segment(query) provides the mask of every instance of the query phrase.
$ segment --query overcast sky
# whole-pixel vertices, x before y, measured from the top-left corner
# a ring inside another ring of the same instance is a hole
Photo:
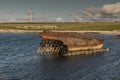
[[[33,13],[33,21],[42,22],[52,22],[56,21],[60,22],[65,21],[99,21],[107,21],[116,20],[120,20],[120,0],[0,0],[0,22],[20,22],[29,21],[30,15],[29,17],[29,12],[32,11]]]

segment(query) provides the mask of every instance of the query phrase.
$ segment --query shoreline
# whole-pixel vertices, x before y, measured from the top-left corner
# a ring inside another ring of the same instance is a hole
[[[93,30],[87,31],[81,31],[83,30],[79,31],[72,31],[68,30],[64,31],[55,30],[51,30],[49,31],[56,32],[71,32],[84,33],[98,33],[108,35],[120,35],[120,31],[116,30],[110,31],[91,31]],[[43,31],[41,30],[15,30],[11,29],[7,30],[0,29],[0,33],[39,33]]]
[[[33,30],[21,30],[9,29],[0,29],[0,33],[38,33],[43,31],[41,30],[42,31],[39,30],[35,30],[37,31]]]
[[[113,31],[52,31],[55,32],[71,32],[84,33],[95,33],[108,35],[120,35],[120,31],[115,30]]]

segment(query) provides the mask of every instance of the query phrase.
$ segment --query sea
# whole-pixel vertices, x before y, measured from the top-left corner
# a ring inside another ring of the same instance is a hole
[[[103,39],[104,41],[104,46],[105,48],[109,48],[111,50],[108,52],[104,52],[92,55],[72,56],[61,58],[62,57],[50,58],[49,57],[45,58],[39,55],[39,53],[37,53],[38,48],[40,47],[40,43],[41,39],[39,34],[37,33],[0,33],[0,80],[120,80],[120,40],[114,35],[107,35],[91,33],[91,35],[97,36]]]

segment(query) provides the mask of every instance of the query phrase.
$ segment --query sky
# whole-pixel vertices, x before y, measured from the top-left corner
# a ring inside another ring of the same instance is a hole
[[[120,21],[120,0],[0,0],[0,22],[27,22],[31,21],[36,22],[78,22],[95,21]],[[32,13],[32,17],[31,19],[31,15]]]

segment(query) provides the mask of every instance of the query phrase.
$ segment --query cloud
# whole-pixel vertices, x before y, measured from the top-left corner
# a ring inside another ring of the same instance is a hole
[[[73,21],[76,22],[81,22],[82,20],[82,18],[81,17],[76,15],[76,16],[73,17]]]
[[[78,13],[77,11],[77,13],[73,15],[74,14],[70,15],[70,14],[66,16],[65,17],[62,21],[65,22],[82,22],[83,20],[82,16],[80,12]]]
[[[102,11],[108,14],[120,14],[120,2],[117,2],[119,3],[105,5],[101,8]]]
[[[82,12],[85,18],[95,21],[108,21],[119,20],[120,18],[120,2],[117,3],[104,5],[101,7],[100,8],[92,7],[84,9]]]
[[[2,17],[0,17],[0,23],[7,22],[7,19]]]
[[[84,8],[83,13],[87,16],[88,16],[92,18],[96,18],[101,17],[101,10],[97,8],[93,7],[85,9]]]
[[[56,20],[57,19],[53,19],[49,17],[33,17],[33,21],[36,22],[55,22]]]
[[[63,19],[59,17],[55,20],[60,21]]]
[[[32,20],[34,22],[56,22],[56,19],[48,17],[33,17]],[[16,22],[30,22],[30,18],[28,17],[18,17],[17,19],[16,17]]]
[[[16,22],[16,18],[13,18],[8,21],[9,22]]]

